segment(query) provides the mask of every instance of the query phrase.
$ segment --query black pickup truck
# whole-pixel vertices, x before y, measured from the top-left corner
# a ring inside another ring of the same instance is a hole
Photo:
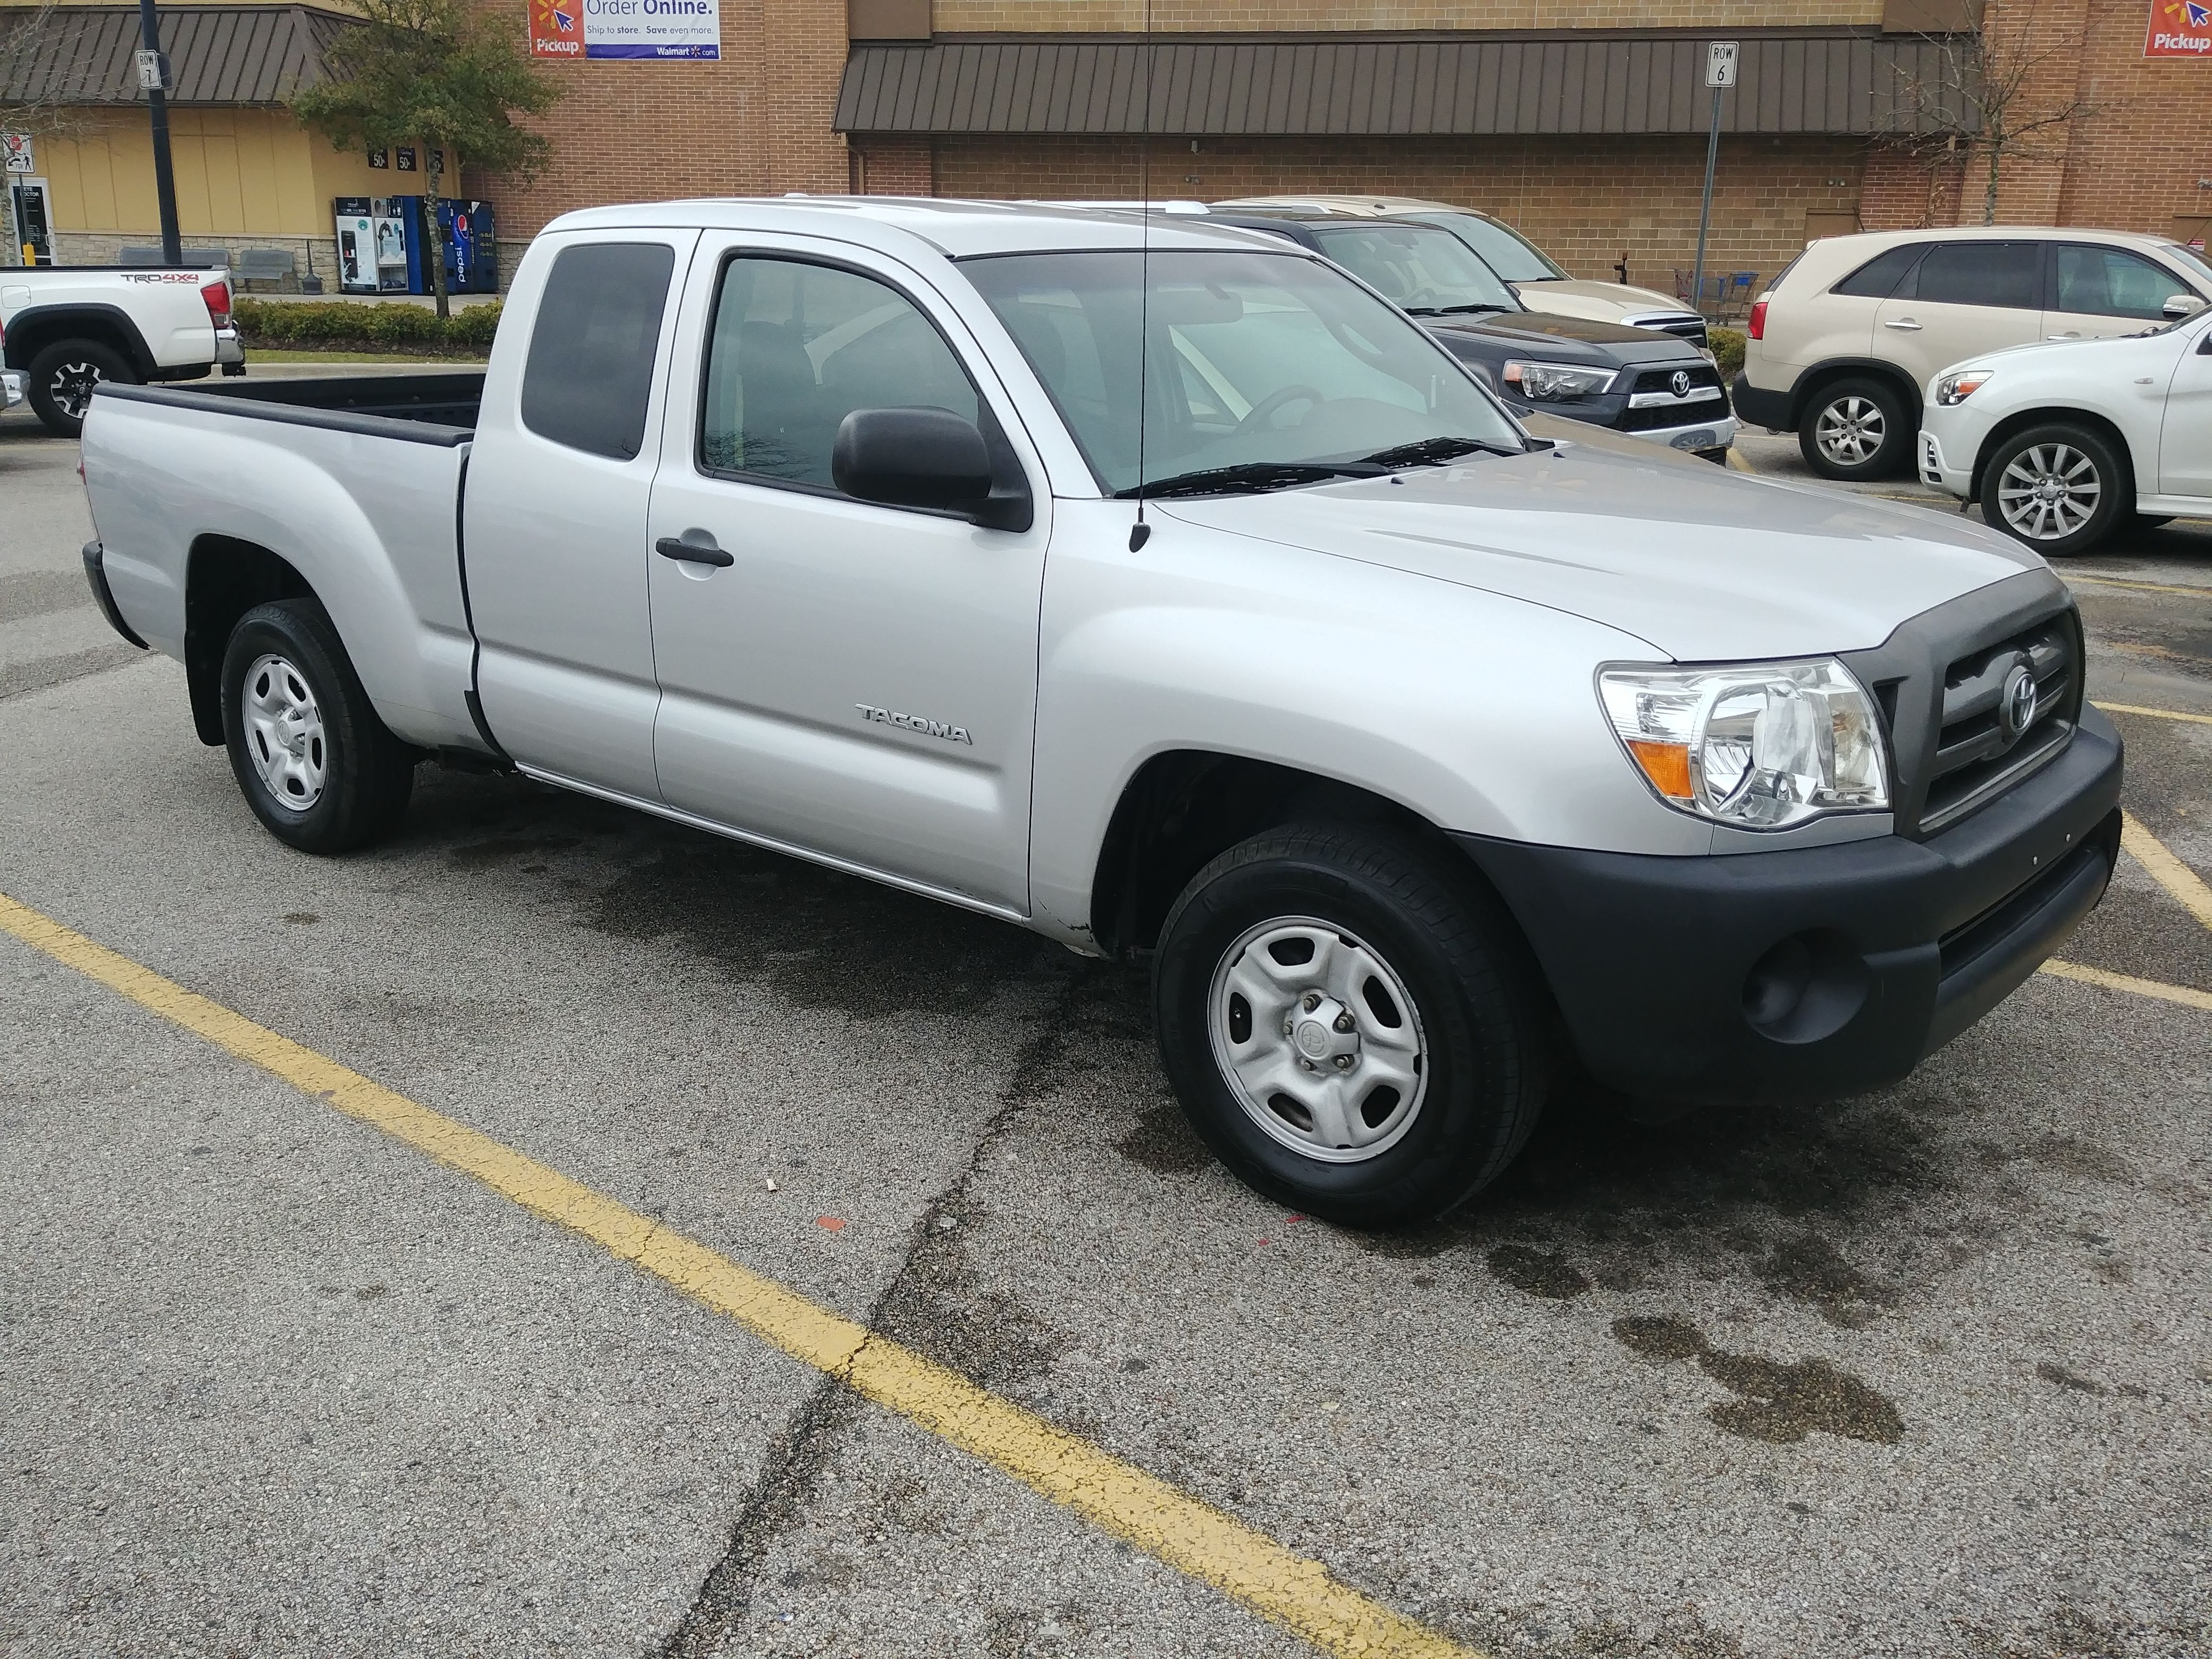
[[[1736,426],[1720,375],[1712,361],[1677,335],[1529,310],[1449,233],[1437,227],[1398,219],[1379,219],[1305,209],[1265,212],[1212,210],[1206,222],[1277,234],[1320,253],[1358,276],[1428,327],[1518,415],[1541,414],[1571,418],[1723,461]]]

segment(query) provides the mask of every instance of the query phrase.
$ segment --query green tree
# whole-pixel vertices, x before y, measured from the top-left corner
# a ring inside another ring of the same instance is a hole
[[[538,73],[507,16],[487,17],[460,0],[358,0],[363,23],[343,33],[325,54],[330,73],[319,84],[295,94],[289,106],[304,124],[328,137],[335,149],[390,149],[406,143],[424,146],[426,235],[438,315],[449,314],[441,235],[437,231],[442,164],[448,157],[483,171],[527,180],[544,167],[550,149],[545,137],[515,125],[516,115],[542,115],[556,102],[563,89]]]

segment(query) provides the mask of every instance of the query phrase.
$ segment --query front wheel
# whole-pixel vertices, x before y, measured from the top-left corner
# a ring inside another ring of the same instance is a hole
[[[1983,470],[1981,501],[1985,520],[2048,558],[2085,553],[2108,538],[2132,515],[2133,483],[2121,456],[2102,435],[2081,427],[2054,423],[2017,433],[1990,453]]]
[[[294,599],[263,605],[248,611],[233,629],[221,672],[224,730],[234,776],[251,808],[271,834],[300,850],[320,854],[347,850],[380,839],[396,827],[410,795],[415,754],[383,726],[325,612],[313,599]]]
[[[1268,831],[1218,856],[1193,879],[1168,916],[1155,962],[1153,994],[1159,1046],[1169,1078],[1194,1127],[1233,1171],[1257,1190],[1304,1212],[1357,1228],[1411,1225],[1456,1206],[1495,1177],[1519,1151],[1541,1111],[1547,1056],[1534,967],[1504,912],[1449,854],[1389,832],[1353,826],[1304,825]]]
[[[50,433],[64,437],[78,437],[95,387],[104,380],[134,385],[140,379],[123,356],[110,347],[88,340],[64,340],[46,347],[33,356],[27,370],[27,395],[33,411]]]

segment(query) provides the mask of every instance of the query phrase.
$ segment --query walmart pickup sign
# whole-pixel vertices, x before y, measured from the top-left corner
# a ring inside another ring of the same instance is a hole
[[[592,58],[714,60],[720,59],[719,0],[531,0],[529,9],[530,46],[533,57]]]

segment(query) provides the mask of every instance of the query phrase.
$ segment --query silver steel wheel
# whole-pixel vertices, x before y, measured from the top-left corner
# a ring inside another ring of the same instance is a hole
[[[2092,458],[2068,444],[2053,442],[2031,446],[2012,459],[2001,474],[1996,492],[2000,511],[2008,528],[2023,538],[2037,541],[2058,541],[2078,532],[2094,517],[2101,499],[2101,482]]]
[[[256,658],[245,678],[241,697],[244,730],[249,756],[270,795],[281,807],[304,813],[318,802],[325,785],[327,755],[322,716],[309,684],[300,671],[285,658],[271,653]]]
[[[95,386],[105,378],[98,365],[76,360],[58,365],[48,380],[49,398],[62,414],[72,421],[82,422],[87,415]]]
[[[1404,1137],[1421,1110],[1429,1067],[1419,1009],[1398,975],[1375,950],[1333,924],[1310,917],[1281,917],[1250,927],[1225,951],[1212,975],[1208,1007],[1209,1033],[1215,1062],[1246,1112],[1273,1139],[1310,1158],[1338,1164],[1360,1162],[1382,1155]]]
[[[1836,399],[1821,410],[1815,425],[1814,440],[1822,454],[1832,464],[1846,468],[1866,465],[1880,451],[1887,435],[1887,422],[1879,404],[1863,396],[1850,395]]]

